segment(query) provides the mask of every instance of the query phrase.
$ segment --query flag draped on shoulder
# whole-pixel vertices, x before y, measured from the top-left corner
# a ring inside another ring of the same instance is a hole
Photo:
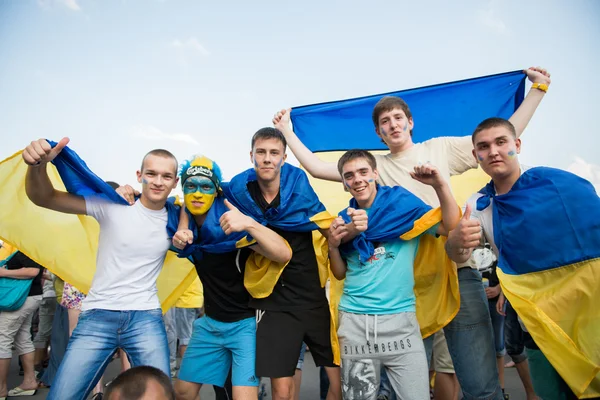
[[[374,253],[373,242],[395,240],[393,239],[410,240],[418,238],[419,242],[414,271],[416,303],[416,311],[422,335],[426,337],[436,332],[448,323],[455,316],[459,306],[459,295],[455,268],[443,249],[445,239],[422,234],[442,220],[441,208],[433,209],[403,187],[391,187],[379,186],[377,195],[369,212],[368,230],[359,235],[351,242],[344,244],[340,249],[345,255],[353,250],[358,251],[361,260],[368,260]],[[346,222],[350,222],[346,208],[339,213]],[[350,199],[350,207],[358,208],[355,199]]]
[[[296,232],[303,232],[316,231],[328,228],[333,218],[326,210],[311,187],[303,170],[285,163],[281,168],[280,183],[280,204],[263,212],[253,199],[248,189],[248,183],[256,181],[256,172],[252,168],[236,176],[228,183],[223,185],[223,191],[228,200],[243,213],[250,216],[263,225],[268,225],[278,229]],[[245,279],[245,286],[254,298],[263,298],[270,295],[285,266],[279,263],[275,263],[254,252],[246,264]],[[323,287],[329,275],[328,252],[321,249],[327,246],[326,242],[319,239],[320,234],[314,233],[313,235],[321,283]]]
[[[484,195],[477,200],[477,210],[483,210],[493,202],[494,240],[499,251],[498,274],[504,293],[521,318],[538,346],[557,371],[579,398],[588,398],[600,396],[600,303],[600,199],[591,183],[570,173],[552,168],[539,167],[526,170],[508,193],[497,196],[491,182],[479,192]]]
[[[28,256],[86,294],[89,290],[96,267],[96,257],[99,234],[99,224],[92,217],[62,213],[36,206],[30,201],[25,192],[25,179],[28,166],[22,160],[20,151],[0,163],[0,204],[0,238],[19,249]],[[93,173],[79,156],[70,147],[65,147],[47,168],[50,179],[55,189],[83,196],[101,196],[109,201],[127,206],[127,202],[116,193],[114,189]],[[158,294],[164,311],[172,306],[193,281],[196,275],[192,265],[187,260],[177,258],[174,253],[169,252],[157,283]],[[179,210],[169,201],[166,206],[169,213],[169,224],[176,226]],[[48,141],[54,147],[57,143]]]
[[[224,202],[225,196],[219,195],[215,200],[213,204],[206,214],[206,218],[199,229],[196,223],[193,215],[186,209],[189,220],[189,229],[194,233],[194,243],[185,247],[185,249],[179,252],[179,257],[188,257],[193,254],[195,259],[199,261],[203,252],[214,253],[225,253],[254,244],[256,241],[246,232],[236,232],[226,235],[220,225],[220,217],[229,210]],[[169,233],[172,237],[177,230],[177,227],[169,226]]]

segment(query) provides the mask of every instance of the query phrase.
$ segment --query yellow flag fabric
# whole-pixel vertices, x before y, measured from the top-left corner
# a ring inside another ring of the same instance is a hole
[[[421,235],[414,271],[417,316],[423,337],[428,337],[449,323],[458,312],[460,305],[457,271],[455,263],[448,258],[444,248],[445,238],[441,237],[437,239],[429,235]],[[350,197],[349,193],[345,192],[342,184],[313,178],[309,176],[310,182],[321,201],[330,213],[334,215],[348,206]],[[450,183],[456,200],[459,205],[464,204],[469,197],[488,183],[490,179],[481,169],[467,171],[459,176],[453,176]],[[344,152],[325,152],[315,154],[323,161],[336,163]],[[331,298],[336,298],[338,302],[341,297],[343,286],[343,281],[331,286],[330,293]],[[387,154],[387,151],[373,151],[374,154]]]
[[[600,277],[600,259],[596,258],[570,265],[521,275],[505,274],[499,267],[497,270],[502,289],[506,297],[517,312],[538,346],[552,365],[579,398],[595,398],[600,396],[600,300],[600,286],[596,285]]]
[[[203,291],[203,287],[201,282],[197,274],[196,277],[192,283],[188,288],[181,296],[177,302],[176,301],[175,307],[182,308],[199,308],[203,307],[204,302]]]
[[[25,192],[25,178],[27,167],[22,160],[20,151],[0,163],[0,238],[18,249],[65,281],[70,283],[86,294],[89,290],[96,267],[96,257],[99,233],[99,226],[96,220],[88,216],[64,214],[36,206],[28,198]],[[158,295],[164,312],[173,306],[182,293],[189,287],[197,276],[192,264],[187,259],[178,259],[174,253],[169,251],[157,283]],[[61,179],[53,165],[48,165],[48,173],[51,181],[56,189],[66,191]]]

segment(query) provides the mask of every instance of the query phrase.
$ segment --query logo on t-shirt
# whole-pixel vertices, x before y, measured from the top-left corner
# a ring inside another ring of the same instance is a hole
[[[374,253],[366,262],[361,262],[361,266],[365,267],[363,266],[371,265],[381,260],[385,260],[390,259],[394,260],[396,256],[394,252],[387,252],[384,246],[380,246],[380,247],[375,248]]]

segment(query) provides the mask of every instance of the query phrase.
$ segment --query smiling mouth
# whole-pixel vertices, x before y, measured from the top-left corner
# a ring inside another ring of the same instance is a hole
[[[365,191],[367,187],[368,186],[363,186],[365,187],[356,188],[352,189],[357,193],[361,193]]]

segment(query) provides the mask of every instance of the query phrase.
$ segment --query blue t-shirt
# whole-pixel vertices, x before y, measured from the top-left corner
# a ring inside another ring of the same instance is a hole
[[[415,312],[414,277],[414,261],[418,249],[419,237],[406,241],[398,239],[391,241],[376,244],[375,253],[367,262],[361,264],[357,251],[352,251],[345,260],[347,264],[347,269],[342,296],[339,305],[339,310],[350,313],[379,315],[406,312]],[[438,223],[424,233],[436,235]]]

